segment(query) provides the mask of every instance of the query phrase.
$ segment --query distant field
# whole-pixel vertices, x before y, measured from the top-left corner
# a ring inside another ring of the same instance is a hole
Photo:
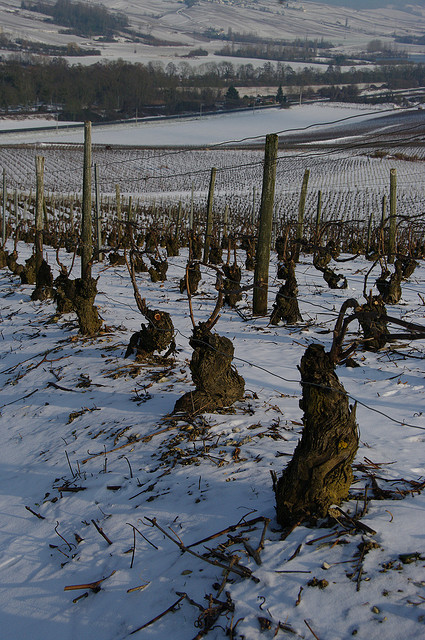
[[[366,218],[373,211],[376,217],[381,216],[382,197],[389,194],[389,170],[396,167],[398,180],[398,214],[409,217],[423,213],[425,209],[425,184],[423,179],[425,156],[424,136],[425,122],[421,112],[401,113],[387,118],[384,113],[377,119],[356,119],[348,126],[336,125],[282,135],[283,149],[279,152],[275,206],[277,218],[282,220],[296,214],[301,183],[305,169],[310,170],[306,215],[314,217],[318,190],[322,191],[323,218],[327,219]],[[161,147],[161,124],[148,128],[152,136],[157,135],[157,145],[146,148],[130,146],[131,139],[136,144],[137,127],[113,127],[111,131],[129,146],[112,146],[106,128],[102,126],[102,136],[93,150],[93,161],[98,167],[100,191],[104,198],[113,197],[116,183],[120,185],[121,192],[147,204],[157,203],[166,207],[181,200],[188,207],[193,191],[195,204],[201,208],[205,205],[211,167],[218,168],[214,207],[221,212],[227,203],[233,213],[243,215],[258,211],[261,192],[264,137],[249,142],[259,145],[258,149],[221,146],[199,147]],[[15,189],[27,193],[35,188],[35,155],[43,155],[45,159],[45,186],[47,191],[60,195],[80,192],[82,184],[82,144],[54,144],[56,134],[45,135],[50,142],[0,147],[0,167],[5,167],[9,193]],[[215,124],[227,140],[237,131],[236,122],[247,114],[233,115],[225,127],[223,123],[228,116],[216,119]],[[312,120],[294,110],[292,126],[307,126]],[[187,128],[204,126],[211,137],[210,119],[186,121]],[[340,112],[329,108],[322,113],[321,121],[336,120]],[[182,128],[180,140],[193,143]],[[291,129],[291,109],[286,116],[286,128]],[[341,108],[342,114],[353,115],[353,110]],[[173,123],[178,131],[183,123]],[[254,135],[253,127],[244,133]],[[278,126],[267,129],[276,131]]]
[[[406,10],[397,10],[392,7],[358,11],[358,6],[352,9],[306,1],[302,3],[290,2],[286,5],[279,4],[276,0],[261,0],[256,3],[235,1],[222,4],[218,2],[201,0],[189,8],[176,0],[131,0],[127,2],[110,0],[104,0],[103,4],[112,11],[122,10],[129,19],[132,28],[161,40],[176,43],[172,46],[153,47],[146,44],[134,43],[121,39],[112,43],[101,43],[97,40],[61,34],[59,26],[44,23],[42,15],[21,9],[20,0],[0,0],[0,23],[4,31],[24,38],[56,45],[64,45],[72,41],[83,47],[100,47],[104,59],[121,58],[135,62],[161,61],[165,64],[173,60],[177,63],[192,50],[200,46],[208,51],[209,57],[188,61],[195,65],[213,60],[218,63],[222,58],[212,55],[223,43],[219,40],[208,40],[201,35],[209,26],[227,33],[229,28],[240,33],[254,33],[259,36],[275,39],[294,38],[324,39],[330,41],[342,52],[352,53],[364,49],[369,41],[375,38],[382,38],[387,42],[392,42],[394,33],[398,35],[423,35],[425,28],[425,9],[422,3],[411,3]],[[424,53],[424,48],[408,47],[414,53]],[[90,57],[85,61],[92,63],[97,59]]]

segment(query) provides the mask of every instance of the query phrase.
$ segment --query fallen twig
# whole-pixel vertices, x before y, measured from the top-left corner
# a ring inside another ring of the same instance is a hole
[[[163,612],[159,614],[149,621],[131,632],[130,631],[130,635],[132,635],[145,628],[149,626],[155,622],[160,619],[175,608],[185,597],[186,599],[186,595],[187,594],[183,593],[176,602],[169,607]]]
[[[305,623],[308,628],[312,634],[316,639],[316,640],[320,640],[319,638],[313,630],[307,621],[308,620],[304,620]]]
[[[107,536],[104,532],[102,528],[92,519],[91,521],[101,536],[106,540],[109,545],[110,545],[114,544],[112,542]]]
[[[92,454],[87,458],[81,461],[82,464],[84,464],[91,460],[96,458],[100,456],[107,455],[110,453],[115,452],[124,448],[135,444],[139,442],[148,442],[155,436],[175,428],[176,425],[172,425],[165,428],[159,430],[152,434],[137,438],[135,438],[124,444],[120,446],[107,451],[100,452],[95,454]]]
[[[150,518],[146,517],[145,519],[154,527],[158,528],[162,533],[181,549],[182,552],[186,552],[214,566],[218,566],[226,570],[231,571],[244,578],[250,578],[255,581],[259,580],[253,576],[251,570],[238,564],[235,566],[231,564],[229,565],[223,563],[216,560],[211,560],[193,551],[187,547],[181,542],[175,539],[165,530],[158,524],[155,518]]]
[[[38,388],[27,394],[15,400],[0,406],[0,409],[15,403],[21,400],[23,400],[31,396],[40,390]]]
[[[76,392],[78,391],[74,389],[70,389],[63,387],[52,381],[49,381],[47,385],[48,387],[52,387],[59,390],[70,392]]]
[[[376,535],[376,531],[375,531],[363,523],[359,520],[355,520],[349,516],[346,512],[343,511],[340,507],[336,506],[335,509],[337,509],[352,526],[358,530],[372,535]]]
[[[131,588],[127,590],[127,593],[131,593],[133,592],[142,590],[147,587],[150,583],[150,582],[145,583],[147,584],[143,584],[136,587]]]
[[[30,508],[31,507],[25,506],[26,511],[27,510],[34,515],[39,519],[44,520],[45,518],[45,517],[38,513],[37,513]]]
[[[240,521],[236,524],[228,527],[218,532],[200,540],[190,544],[186,548],[188,549],[216,538],[224,534],[234,531],[238,528],[243,527],[250,526],[257,523],[261,521],[268,521],[267,526],[270,521],[269,519],[260,516],[245,522]],[[260,543],[261,546],[261,540]]]
[[[114,571],[107,576],[99,580],[89,583],[80,584],[76,585],[69,585],[64,587],[64,591],[84,589],[90,589],[95,592],[99,592],[100,588],[101,583],[102,583],[116,573],[115,569]]]

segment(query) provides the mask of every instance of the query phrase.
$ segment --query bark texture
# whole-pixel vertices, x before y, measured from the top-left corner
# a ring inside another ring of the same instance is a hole
[[[53,298],[54,297],[53,280],[53,276],[50,267],[47,262],[43,259],[37,269],[36,274],[36,287],[31,296],[31,300],[38,300],[40,301]]]
[[[234,348],[231,340],[205,329],[201,324],[194,329],[190,344],[194,350],[190,365],[192,379],[195,385],[195,390],[187,393],[176,402],[174,412],[183,412],[191,414],[202,412],[209,412],[229,406],[243,397],[245,384],[244,380],[231,365],[234,353]]]
[[[140,330],[132,335],[124,357],[127,357],[135,353],[137,360],[143,360],[154,353],[156,351],[161,352],[171,347],[173,349],[175,345],[174,340],[174,327],[170,316],[167,312],[156,309],[155,310],[145,309],[144,316],[148,322],[148,325],[142,324]]]
[[[303,420],[304,426],[302,437],[296,448],[292,459],[277,482],[275,489],[278,521],[283,526],[311,517],[324,517],[332,504],[338,504],[347,497],[352,480],[352,472],[351,465],[358,447],[358,435],[355,417],[355,408],[350,407],[344,388],[338,380],[330,354],[325,351],[322,345],[313,344],[308,347],[301,360],[300,368],[303,391],[300,407],[304,410]]]
[[[188,266],[187,275],[187,280],[185,275],[180,281],[179,288],[181,293],[187,290],[187,283],[189,286],[189,292],[191,295],[197,293],[199,283],[201,279],[201,275],[200,266],[198,262],[190,262]]]
[[[223,270],[225,277],[223,282],[224,296],[224,303],[231,307],[235,307],[237,302],[239,302],[242,298],[242,292],[240,291],[241,275],[241,268],[235,263],[231,265],[224,265]]]
[[[386,308],[381,296],[376,297],[371,297],[367,302],[356,310],[356,315],[363,332],[364,338],[366,341],[364,344],[366,350],[375,351],[379,350],[387,343],[389,332],[387,325],[388,324]]]
[[[75,289],[73,303],[74,309],[77,314],[80,332],[84,335],[93,336],[100,331],[102,324],[98,314],[97,307],[93,304],[97,293],[97,280],[91,277],[87,277],[83,279],[81,278],[74,280]]]
[[[285,284],[281,286],[278,293],[277,293],[270,320],[270,324],[277,325],[281,322],[292,324],[302,321],[302,317],[300,313],[297,299],[298,291],[295,273],[295,264],[292,260],[285,264],[285,276],[286,280]]]

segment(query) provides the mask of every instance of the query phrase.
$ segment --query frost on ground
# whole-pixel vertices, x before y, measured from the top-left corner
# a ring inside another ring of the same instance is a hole
[[[399,341],[375,353],[357,351],[358,368],[337,367],[338,376],[357,408],[360,442],[349,500],[328,520],[283,531],[277,526],[271,472],[280,474],[292,454],[302,431],[298,366],[306,346],[317,341],[329,349],[338,309],[346,298],[362,299],[363,281],[370,264],[360,257],[343,265],[349,289],[329,290],[306,256],[296,268],[302,321],[298,326],[268,326],[268,318],[251,318],[249,298],[240,302],[237,310],[225,308],[215,330],[233,340],[237,371],[246,379],[245,397],[228,412],[203,414],[189,421],[169,416],[177,399],[192,387],[189,370],[191,324],[187,302],[178,288],[188,256],[184,252],[169,261],[168,280],[154,285],[144,273],[137,277],[140,289],[149,306],[168,310],[176,330],[177,354],[168,358],[155,357],[142,363],[123,358],[129,338],[143,320],[136,307],[126,267],[93,266],[94,275],[99,277],[97,302],[105,328],[96,340],[78,336],[76,319],[71,315],[56,319],[53,302],[30,302],[31,286],[24,286],[6,269],[0,270],[1,320],[0,366],[2,445],[1,450],[0,621],[7,638],[120,640],[130,636],[155,639],[226,638],[251,640],[271,637],[394,639],[423,637],[425,620],[423,512],[425,471],[424,341]],[[405,285],[401,302],[390,308],[391,315],[423,324],[423,286],[425,273],[423,263]],[[214,273],[203,267],[199,294],[192,299],[196,321],[207,319],[215,303]],[[19,243],[19,262],[24,262],[32,249]],[[272,280],[269,309],[281,283]],[[244,270],[241,284],[249,284],[252,275]],[[49,261],[54,270],[54,252],[48,249]]]

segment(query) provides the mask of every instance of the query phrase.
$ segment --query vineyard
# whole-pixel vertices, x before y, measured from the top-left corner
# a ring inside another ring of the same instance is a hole
[[[120,186],[124,209],[131,197],[136,218],[151,215],[152,211],[162,212],[164,224],[169,213],[180,201],[186,213],[193,204],[201,217],[206,201],[211,167],[217,168],[214,204],[217,218],[222,218],[227,204],[230,218],[239,221],[248,217],[257,221],[261,191],[263,152],[259,150],[195,150],[111,149],[94,147],[93,162],[98,166],[100,199],[106,214],[112,217],[115,206],[116,184]],[[372,213],[377,220],[381,218],[382,198],[388,193],[390,169],[396,168],[398,176],[397,210],[400,216],[408,218],[425,209],[425,184],[423,180],[424,147],[394,148],[390,154],[373,158],[374,151],[345,152],[328,150],[278,152],[274,219],[277,230],[296,215],[300,188],[305,170],[309,168],[310,176],[306,205],[306,218],[315,216],[318,190],[322,192],[322,215],[325,220],[367,220]],[[44,149],[3,147],[0,151],[0,164],[5,170],[10,207],[12,211],[16,196],[21,216],[30,208],[29,196],[35,192],[35,154],[45,156],[45,176],[46,202],[50,205],[56,202],[66,211],[71,200],[78,204],[81,200],[82,170],[82,148],[42,147]]]
[[[94,147],[88,163],[88,147],[1,147],[0,164],[3,168],[2,232],[4,241],[0,253],[1,339],[0,370],[2,442],[1,471],[3,525],[0,546],[3,578],[0,619],[15,640],[66,638],[116,640],[131,637],[254,640],[265,637],[390,639],[421,637],[424,623],[423,539],[424,479],[424,322],[425,192],[422,145],[357,148],[320,147],[279,150],[274,165],[261,149],[143,149]],[[275,194],[266,231],[268,162],[276,168]],[[259,276],[263,237],[267,239],[267,277]],[[260,295],[265,296],[265,312],[254,311]]]

